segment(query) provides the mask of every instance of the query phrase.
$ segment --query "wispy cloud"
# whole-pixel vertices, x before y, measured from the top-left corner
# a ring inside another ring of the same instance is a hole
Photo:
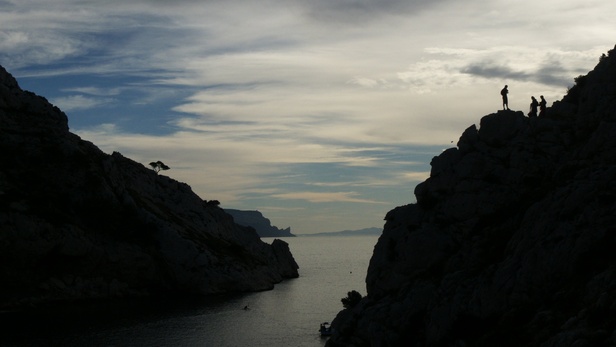
[[[461,72],[481,77],[488,78],[492,78],[505,79],[515,81],[527,81],[532,75],[530,72],[516,71],[506,66],[500,66],[493,62],[481,62],[479,63],[474,63],[464,68],[463,68]]]
[[[62,89],[62,91],[69,92],[74,92],[78,93],[91,95],[96,96],[112,96],[119,95],[122,91],[122,89],[117,87],[113,88],[104,88],[93,86],[86,86],[84,87],[79,87]]]
[[[423,181],[429,177],[430,173],[431,172],[406,172],[408,173],[403,173],[403,176],[407,179],[411,181]]]
[[[354,192],[292,192],[290,193],[273,194],[272,197],[274,198],[286,200],[305,200],[314,203],[339,202],[363,203],[374,204],[388,204],[388,202],[384,202],[367,199],[359,198],[360,193]]]
[[[78,110],[84,110],[93,108],[106,103],[113,102],[113,99],[105,98],[100,98],[90,97],[82,95],[71,95],[73,96],[60,97],[50,100],[51,103],[61,108],[63,111],[68,112]]]

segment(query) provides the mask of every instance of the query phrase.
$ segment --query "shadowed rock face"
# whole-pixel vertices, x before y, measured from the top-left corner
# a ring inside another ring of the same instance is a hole
[[[185,184],[161,175],[117,153],[107,155],[90,143],[69,132],[66,115],[43,98],[20,89],[15,79],[0,66],[0,152],[3,158],[0,167],[0,273],[3,284],[0,288],[0,308],[49,301],[143,295],[176,292],[203,294],[270,289],[284,278],[298,277],[297,266],[286,243],[277,239],[274,245],[263,244],[254,230],[235,224],[232,218],[216,205],[206,203]]]
[[[616,52],[612,50],[587,76],[580,78],[564,99],[549,108],[545,117],[529,119],[522,112],[502,111],[481,118],[479,130],[474,124],[463,133],[457,145],[434,158],[430,177],[415,188],[417,203],[399,207],[387,213],[384,231],[375,248],[366,279],[368,294],[354,309],[341,311],[332,325],[336,332],[327,346],[614,346],[616,342]]]

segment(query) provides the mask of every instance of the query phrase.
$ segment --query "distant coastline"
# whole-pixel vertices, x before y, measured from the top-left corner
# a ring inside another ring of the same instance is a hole
[[[301,237],[324,236],[378,236],[382,234],[383,228],[371,227],[372,228],[367,228],[355,230],[347,230],[331,232],[324,232],[309,234],[296,234],[296,236]]]

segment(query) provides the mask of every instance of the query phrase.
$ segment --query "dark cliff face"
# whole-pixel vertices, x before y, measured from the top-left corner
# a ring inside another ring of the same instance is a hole
[[[0,168],[0,273],[3,284],[0,288],[0,308],[56,300],[100,298],[178,292],[203,294],[270,289],[284,278],[297,277],[298,267],[284,242],[269,245],[262,242],[253,230],[235,224],[232,218],[216,205],[206,203],[185,184],[161,175],[117,153],[107,155],[90,143],[69,132],[66,115],[43,98],[21,90],[13,77],[0,67],[0,151],[3,159]]]
[[[587,76],[579,77],[566,97],[549,108],[545,117],[528,119],[522,112],[500,111],[482,118],[479,129],[473,125],[463,133],[457,145],[433,159],[430,178],[415,188],[417,203],[396,208],[387,214],[384,232],[375,248],[366,279],[368,294],[354,309],[342,311],[333,323],[336,333],[328,342],[329,346],[614,346],[616,342],[616,52],[611,50]]]

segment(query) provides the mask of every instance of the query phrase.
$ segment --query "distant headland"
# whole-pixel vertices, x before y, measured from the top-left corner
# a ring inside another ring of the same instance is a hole
[[[248,211],[233,209],[224,209],[225,212],[232,216],[235,222],[240,225],[253,228],[260,237],[292,237],[296,236],[291,233],[291,228],[289,227],[282,229],[272,225],[270,220],[267,218],[258,210]]]

